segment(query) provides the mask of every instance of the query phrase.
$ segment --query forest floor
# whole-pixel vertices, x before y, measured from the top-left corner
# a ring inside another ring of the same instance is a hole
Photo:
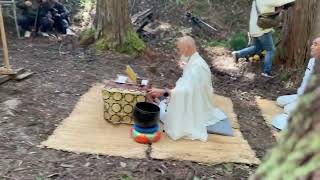
[[[10,81],[0,85],[0,179],[27,179],[156,179],[188,179],[194,175],[202,179],[246,179],[255,171],[256,166],[230,163],[211,166],[201,165],[197,163],[184,161],[169,161],[149,159],[128,159],[117,157],[78,154],[38,148],[37,145],[48,138],[60,122],[70,114],[80,97],[94,84],[104,80],[113,78],[119,73],[123,72],[127,64],[131,65],[139,75],[150,78],[154,85],[161,86],[168,84],[173,85],[181,74],[181,70],[177,70],[177,56],[172,50],[172,45],[163,44],[161,39],[148,42],[152,52],[152,56],[136,58],[121,54],[109,52],[97,55],[93,47],[80,47],[75,44],[73,39],[65,38],[61,41],[40,38],[21,40],[9,35],[9,41],[10,58],[14,67],[23,67],[36,73],[30,78],[20,82]],[[261,63],[241,62],[237,64],[233,63],[229,49],[218,47],[199,47],[201,54],[211,67],[214,78],[214,88],[216,93],[231,98],[234,105],[234,110],[239,121],[241,132],[259,158],[262,159],[275,142],[270,128],[264,120],[254,98],[260,96],[268,99],[275,100],[277,96],[290,93],[293,89],[286,89],[280,79],[276,78],[270,79],[261,77]],[[275,74],[279,69],[275,67]]]

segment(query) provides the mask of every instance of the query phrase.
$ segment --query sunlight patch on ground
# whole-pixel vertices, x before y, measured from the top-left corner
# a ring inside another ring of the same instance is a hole
[[[217,56],[219,57],[215,57],[212,61],[212,65],[216,68],[223,71],[238,71],[238,69],[235,65],[235,63],[234,63],[232,58],[231,57],[221,56]]]
[[[249,79],[253,81],[255,79],[256,75],[255,73],[245,73],[244,76]]]
[[[210,60],[212,64],[213,67],[222,71],[231,71],[235,72],[239,71],[239,70],[230,53],[226,48],[220,47],[209,47],[205,49],[211,59]]]
[[[13,112],[11,111],[14,111],[18,106],[19,104],[20,106],[21,102],[19,99],[12,99],[8,100],[2,103],[1,108],[3,108],[3,110],[7,113],[5,114],[10,115],[14,116]]]
[[[163,31],[170,30],[172,28],[171,24],[163,22],[158,22],[160,23],[159,28],[159,29]]]

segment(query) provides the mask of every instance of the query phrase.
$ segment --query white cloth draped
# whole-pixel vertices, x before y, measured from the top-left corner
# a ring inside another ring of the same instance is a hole
[[[166,115],[161,115],[164,122],[164,128],[169,137],[175,140],[182,138],[196,140],[206,141],[208,136],[207,131],[207,126],[212,125],[228,117],[225,114],[214,106],[213,101],[212,75],[208,65],[196,51],[189,59],[187,64],[184,68],[182,77],[176,82],[176,86],[172,92],[168,105]],[[163,104],[159,106],[164,106]]]
[[[313,73],[316,60],[313,58],[311,59],[310,59],[306,70],[305,73],[303,80],[299,88],[298,89],[297,93],[299,96],[303,94],[305,91],[310,80],[312,73]]]
[[[298,97],[298,95],[296,94],[292,94],[294,95],[289,95],[281,96],[277,98],[277,104],[281,107],[285,107],[285,106],[294,102],[297,101]]]

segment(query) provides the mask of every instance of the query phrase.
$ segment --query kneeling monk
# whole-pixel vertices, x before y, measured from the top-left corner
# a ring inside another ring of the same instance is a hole
[[[295,110],[299,100],[299,97],[303,94],[307,87],[311,79],[311,76],[314,70],[315,66],[315,65],[320,59],[320,37],[317,37],[313,42],[311,48],[311,56],[314,57],[310,59],[302,81],[301,85],[298,89],[297,94],[281,96],[277,98],[277,102],[279,106],[284,107],[284,112],[278,115],[273,118],[272,125],[278,129],[282,130],[287,128],[289,118],[291,114]]]
[[[174,89],[150,89],[149,94],[154,97],[171,96],[166,111],[166,113],[162,120],[164,123],[164,128],[166,132],[172,140],[177,140],[181,138],[185,138],[195,140],[207,141],[208,134],[207,133],[207,126],[212,125],[222,120],[227,118],[225,114],[214,106],[213,101],[212,75],[209,67],[207,64],[197,51],[194,39],[188,36],[186,36],[179,39],[177,43],[177,47],[180,55],[186,60],[180,64],[184,65],[183,76],[177,81]]]

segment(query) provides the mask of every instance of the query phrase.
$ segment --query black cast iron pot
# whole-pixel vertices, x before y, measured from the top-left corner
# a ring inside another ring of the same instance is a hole
[[[135,105],[133,113],[134,121],[135,124],[142,128],[146,128],[153,127],[159,123],[159,119],[160,109],[157,105],[151,103],[145,102],[140,102]]]

